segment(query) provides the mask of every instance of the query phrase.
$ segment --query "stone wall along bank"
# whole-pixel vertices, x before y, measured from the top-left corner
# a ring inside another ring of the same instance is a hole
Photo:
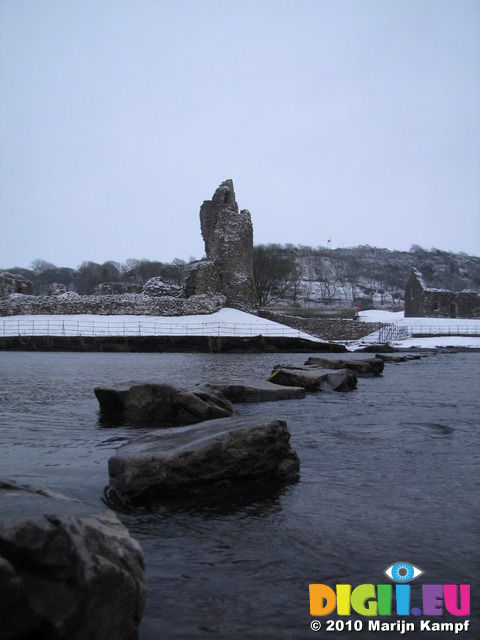
[[[144,294],[128,294],[93,296],[81,296],[72,292],[54,296],[38,296],[19,294],[13,294],[0,300],[0,316],[57,314],[66,315],[86,314],[101,315],[134,315],[167,316],[202,315],[210,314],[219,310],[224,306],[226,298],[221,294],[208,296],[202,294],[194,295],[188,298],[178,298],[169,296],[161,297],[151,297]]]

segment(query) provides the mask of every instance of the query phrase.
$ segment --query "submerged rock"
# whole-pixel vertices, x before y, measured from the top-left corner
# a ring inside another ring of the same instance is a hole
[[[305,397],[305,389],[301,387],[289,386],[280,386],[267,381],[237,381],[229,383],[217,383],[205,385],[207,389],[211,389],[220,393],[233,403],[252,403],[293,399],[301,399]]]
[[[402,354],[400,355],[396,354],[392,355],[382,354],[376,354],[375,358],[384,363],[399,363],[406,362],[412,360],[418,360],[426,356],[418,354]]]
[[[354,371],[343,369],[334,370],[299,367],[290,367],[286,365],[278,365],[274,369],[267,381],[280,385],[303,387],[307,391],[348,391],[356,389],[357,383],[357,377]]]
[[[285,420],[235,417],[235,418],[215,420],[186,427],[154,431],[120,447],[109,461],[110,493],[133,502],[143,501],[190,490],[208,489],[219,482],[236,483],[262,479],[293,479],[298,475],[299,459],[289,442],[290,436]]]
[[[142,550],[112,511],[92,515],[86,505],[44,488],[18,485],[14,482],[0,481],[0,597],[2,605],[2,626],[1,637],[5,639],[35,638],[75,640],[90,638],[97,640],[133,640],[138,637],[137,629],[142,616],[146,597],[146,585]]]
[[[326,369],[348,369],[354,371],[358,377],[376,377],[381,375],[384,368],[384,364],[382,360],[377,358],[371,358],[364,360],[332,360],[327,358],[311,357],[305,362],[305,365],[322,367]]]
[[[186,425],[202,421],[232,416],[233,408],[230,402],[219,393],[212,390],[202,389],[191,391],[167,383],[145,383],[125,382],[116,384],[110,387],[96,387],[94,391],[100,405],[101,420],[103,424],[128,424],[132,426],[154,426],[152,427]]]

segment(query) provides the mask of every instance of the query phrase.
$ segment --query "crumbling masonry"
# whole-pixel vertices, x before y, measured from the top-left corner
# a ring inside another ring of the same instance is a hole
[[[226,297],[225,306],[231,307],[250,312],[256,308],[253,272],[253,228],[249,211],[245,209],[239,212],[234,191],[233,183],[230,179],[223,182],[214,193],[212,200],[205,200],[200,209],[200,222],[202,235],[205,243],[206,259],[197,263],[190,273],[186,285],[186,295],[201,294],[220,294]]]
[[[455,292],[443,289],[430,288],[426,286],[421,272],[414,268],[406,285],[405,292],[405,317],[428,317],[451,318],[480,318],[480,296],[476,291],[470,290]]]

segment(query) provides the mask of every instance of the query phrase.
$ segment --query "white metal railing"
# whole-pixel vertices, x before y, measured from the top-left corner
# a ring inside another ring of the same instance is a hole
[[[398,325],[393,323],[391,324],[380,324],[378,334],[378,343],[385,343],[394,340],[403,340],[412,337],[447,336],[476,336],[480,337],[480,325],[465,325],[461,324],[441,325],[428,325],[421,323],[406,325]]]
[[[383,323],[379,325],[378,340],[379,344],[384,344],[390,342],[394,340],[400,340],[408,338],[408,328],[394,323],[388,324],[383,324]]]
[[[410,336],[426,335],[463,336],[480,336],[480,326],[476,325],[450,325],[446,326],[436,325],[425,325],[411,325],[407,327]]]
[[[302,332],[286,326],[264,323],[203,322],[195,323],[169,322],[159,322],[152,320],[125,321],[112,319],[106,320],[43,319],[25,319],[19,318],[11,319],[7,318],[0,318],[0,336],[6,337],[15,336],[155,336],[222,336],[251,337],[260,335],[274,337],[301,337],[306,335]]]

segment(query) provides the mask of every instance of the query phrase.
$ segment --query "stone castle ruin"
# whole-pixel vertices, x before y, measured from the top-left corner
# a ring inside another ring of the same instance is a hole
[[[5,297],[14,294],[19,294],[32,295],[33,291],[33,283],[20,274],[15,274],[5,271],[0,273],[0,297]]]
[[[251,311],[256,307],[253,273],[253,227],[249,210],[239,210],[235,197],[233,183],[230,179],[223,182],[214,193],[212,200],[203,201],[200,211],[200,222],[202,235],[205,244],[206,260],[199,262],[190,272],[186,285],[186,295],[199,294],[220,294],[226,297],[226,306]]]
[[[480,296],[476,291],[470,290],[454,292],[445,289],[427,288],[421,272],[413,268],[405,289],[405,317],[427,317],[450,318],[480,318]]]
[[[210,314],[226,306],[252,312],[256,309],[253,273],[253,229],[250,214],[247,210],[239,211],[235,198],[233,183],[230,179],[223,182],[214,193],[212,200],[205,200],[200,209],[200,220],[201,232],[205,243],[206,259],[193,264],[184,288],[165,284],[158,278],[153,278],[145,284],[140,293],[124,293],[101,295],[79,295],[74,292],[67,292],[63,286],[58,284],[50,291],[48,296],[32,296],[32,283],[22,277],[5,272],[0,274],[0,316],[33,314],[73,314],[178,316],[185,315]]]

